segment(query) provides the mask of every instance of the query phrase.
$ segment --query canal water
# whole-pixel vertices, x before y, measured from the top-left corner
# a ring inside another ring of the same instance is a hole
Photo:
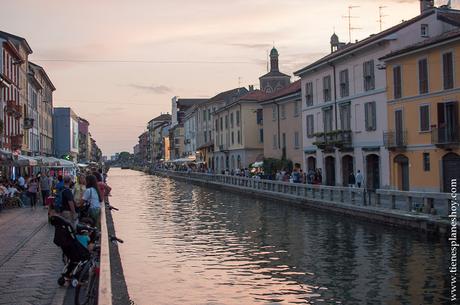
[[[109,173],[109,184],[113,187],[111,202],[121,210],[113,213],[117,235],[126,241],[119,247],[129,292],[135,304],[147,305],[200,304],[394,304],[448,304],[450,279],[447,275],[448,257],[447,244],[410,231],[359,220],[346,216],[320,212],[275,202],[260,200],[132,171],[113,168]]]

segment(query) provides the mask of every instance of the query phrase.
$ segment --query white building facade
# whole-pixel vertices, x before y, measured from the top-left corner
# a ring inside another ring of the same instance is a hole
[[[424,8],[426,10],[416,17],[356,43],[350,44],[340,43],[336,34],[331,37],[331,53],[293,74],[301,77],[302,99],[302,115],[304,159],[304,168],[321,170],[323,179],[322,183],[328,185],[348,185],[350,173],[360,171],[364,177],[364,186],[371,189],[384,188],[389,187],[389,151],[384,147],[383,134],[387,129],[386,73],[384,63],[379,61],[379,58],[391,52],[439,34],[455,27],[454,23],[450,22],[451,17],[457,18],[458,11],[448,9]]]

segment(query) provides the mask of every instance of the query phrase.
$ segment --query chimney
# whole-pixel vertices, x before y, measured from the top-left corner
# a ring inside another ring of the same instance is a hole
[[[422,14],[431,9],[434,8],[434,0],[420,0],[420,13]]]
[[[254,85],[249,85],[248,88],[249,86],[249,91],[253,91],[254,89]]]

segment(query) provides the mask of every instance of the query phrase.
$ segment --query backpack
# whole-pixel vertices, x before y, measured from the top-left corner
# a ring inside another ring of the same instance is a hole
[[[57,192],[54,200],[54,207],[55,211],[59,213],[62,212],[62,196],[63,190],[61,190]]]

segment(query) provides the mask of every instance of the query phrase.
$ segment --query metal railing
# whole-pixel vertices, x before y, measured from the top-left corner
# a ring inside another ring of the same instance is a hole
[[[388,149],[404,149],[407,145],[407,132],[408,131],[405,130],[401,131],[390,131],[384,132],[383,137],[384,146]]]
[[[452,127],[433,127],[432,130],[432,144],[439,146],[457,145],[460,144],[460,139],[459,130],[460,126],[456,126]]]
[[[227,175],[213,174],[190,172],[191,173],[166,170],[154,170],[162,172],[169,176],[176,176],[195,180],[212,184],[217,184],[230,186],[248,190],[260,191],[271,194],[276,194],[294,199],[309,200],[321,203],[332,203],[346,207],[351,205],[370,208],[374,207],[389,211],[394,210],[418,214],[431,215],[438,215],[443,217],[447,217],[449,213],[450,201],[450,195],[447,193],[425,192],[414,192],[382,189],[372,190],[361,188],[306,184],[251,178]]]

